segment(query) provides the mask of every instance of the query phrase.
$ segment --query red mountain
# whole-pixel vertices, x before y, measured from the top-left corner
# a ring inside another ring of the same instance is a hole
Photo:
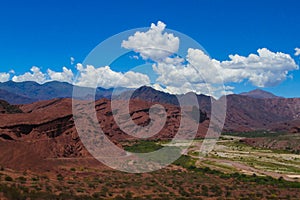
[[[258,98],[262,99],[269,98],[281,98],[269,92],[259,89],[256,89],[248,92],[241,93],[240,95],[246,96],[254,98]]]
[[[60,157],[80,157],[89,155],[82,144],[75,128],[72,112],[72,103],[71,99],[52,99],[54,100],[42,101],[15,107],[20,110],[17,112],[0,114],[1,119],[0,124],[0,151],[2,152],[0,158],[0,163],[5,163],[9,166],[15,168],[22,168],[22,165],[34,166],[38,161],[46,165],[48,159]],[[135,138],[126,134],[118,127],[113,118],[110,100],[102,99],[95,102],[95,107],[100,126],[106,135],[116,144],[121,141]],[[151,138],[172,138],[176,133],[179,127],[181,116],[179,107],[172,105],[164,104],[167,114],[167,120],[162,130]],[[130,106],[130,116],[137,125],[144,126],[149,123],[149,109],[154,103],[138,100],[132,100]],[[198,131],[198,137],[205,134],[208,126],[208,121],[203,112]],[[191,114],[187,114],[191,119],[188,123],[192,124],[197,122],[193,119],[191,107]],[[190,125],[188,124],[182,129],[188,134]],[[33,155],[36,159],[31,159]],[[124,121],[125,125],[128,121]]]
[[[300,98],[254,98],[246,96],[240,95],[227,95],[227,113],[226,120],[224,128],[225,131],[240,131],[263,130],[290,130],[289,122],[300,119]]]

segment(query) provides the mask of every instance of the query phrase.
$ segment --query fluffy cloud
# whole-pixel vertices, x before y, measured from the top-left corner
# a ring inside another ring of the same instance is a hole
[[[298,56],[300,55],[300,48],[295,48],[295,54],[293,55]]]
[[[56,72],[50,69],[47,70],[47,73],[43,73],[40,69],[39,67],[34,66],[29,70],[32,72],[27,72],[21,75],[16,75],[12,77],[12,80],[16,82],[30,81],[34,81],[40,84],[42,84],[49,81],[59,81],[72,83],[73,78],[73,74],[72,70],[68,69],[65,67],[63,67],[63,71],[61,72]]]
[[[9,80],[10,76],[10,74],[8,73],[0,73],[0,82],[5,82]]]
[[[26,72],[25,74],[17,76],[13,76],[12,80],[16,82],[30,81],[34,81],[41,84],[45,82],[46,81],[46,77],[45,74],[40,71],[40,68],[39,68],[35,66],[33,66],[30,71],[32,72]]]
[[[227,77],[225,73],[222,75],[226,77],[225,82],[230,81],[229,77],[235,77],[239,82],[243,79],[247,79],[254,85],[260,87],[265,87],[276,86],[287,78],[289,71],[296,70],[300,68],[298,66],[288,53],[287,54],[280,52],[272,52],[265,48],[256,50],[258,54],[251,54],[247,57],[236,55],[231,55],[228,57],[232,60],[221,62],[221,68],[226,69]],[[234,71],[236,73],[229,74]]]
[[[162,22],[158,21],[157,25],[152,23],[150,29],[145,32],[137,32],[132,36],[122,42],[121,46],[125,48],[130,49],[140,54],[143,59],[150,59],[156,61],[163,59],[177,52],[179,47],[179,38],[174,36],[173,34],[164,33],[166,25]]]
[[[165,90],[167,89],[173,93],[185,92],[189,90],[204,93],[210,92],[213,93],[219,91],[219,86],[215,86],[223,83],[236,83],[244,81],[248,81],[255,86],[262,87],[274,86],[282,82],[287,78],[289,71],[297,70],[298,66],[290,55],[279,52],[275,53],[265,48],[257,50],[257,54],[251,54],[246,57],[238,55],[229,55],[230,60],[222,62],[211,58],[205,54],[202,50],[189,48],[186,58],[187,64],[183,64],[183,59],[177,57],[173,58],[167,58],[153,65],[153,69],[158,75],[157,82],[158,82],[165,86]],[[231,93],[231,88],[227,88],[226,93]]]
[[[220,95],[224,90],[222,78],[218,73],[220,70],[220,65],[217,65],[218,61],[209,58],[203,51],[196,49],[189,49],[187,54],[186,59],[181,58],[177,57],[173,58],[167,58],[160,62],[153,64],[153,70],[159,76],[156,80],[157,83],[152,87],[169,93],[178,94],[186,93],[191,91],[208,95],[212,95],[216,97]],[[228,92],[231,93],[231,88],[227,88]],[[160,87],[159,83],[160,84],[165,87]]]
[[[85,67],[81,64],[77,64],[77,69],[79,72],[79,76],[77,79],[75,84],[81,86],[94,87],[98,85],[98,86],[106,88],[119,87],[121,87],[136,88],[141,86],[150,84],[150,80],[148,76],[144,74],[139,73],[130,71],[125,73],[117,72],[111,70],[109,66],[102,67],[96,68],[92,65],[88,65]]]
[[[51,81],[58,81],[71,83],[76,85],[88,87],[92,87],[99,86],[104,88],[121,87],[136,88],[141,86],[150,84],[150,80],[148,76],[144,74],[131,71],[124,73],[118,72],[111,70],[109,66],[102,67],[96,68],[91,65],[84,66],[81,64],[77,64],[76,67],[78,74],[76,81],[74,83],[74,75],[71,69],[64,67],[62,68],[62,72],[57,72],[50,69],[47,70],[47,73],[43,73],[39,68],[35,66],[31,68],[31,72],[27,72],[21,75],[17,75],[13,76],[12,80],[16,82],[30,81],[34,81],[41,84]],[[4,82],[9,80],[10,74],[8,73],[0,73],[0,82]]]
[[[172,94],[185,94],[189,92],[192,92],[199,93],[212,96],[217,98],[225,94],[230,94],[234,93],[230,90],[235,89],[231,87],[229,88],[220,86],[216,86],[211,84],[203,83],[193,83],[186,81],[187,82],[183,82],[181,86],[168,85],[164,87],[157,83],[153,84],[152,87],[157,90],[158,90]]]
[[[73,79],[74,76],[72,70],[70,69],[65,68],[67,67],[63,67],[63,71],[61,72],[57,72],[53,71],[50,69],[47,70],[47,73],[50,78],[50,80],[52,80],[64,82],[72,83]]]

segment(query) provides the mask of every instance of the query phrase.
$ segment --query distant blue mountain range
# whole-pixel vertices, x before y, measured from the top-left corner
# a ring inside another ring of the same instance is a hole
[[[42,100],[47,100],[55,98],[71,98],[73,93],[73,87],[78,87],[65,82],[60,82],[56,81],[48,82],[43,84],[39,84],[35,82],[30,81],[22,82],[17,82],[10,81],[6,82],[0,83],[0,99],[4,100],[12,104],[25,104],[34,102]],[[100,87],[96,89],[95,97],[96,99],[105,98],[110,98],[113,89],[105,89]],[[87,91],[87,93],[91,93],[95,90],[91,88],[86,88],[82,87],[81,90]]]

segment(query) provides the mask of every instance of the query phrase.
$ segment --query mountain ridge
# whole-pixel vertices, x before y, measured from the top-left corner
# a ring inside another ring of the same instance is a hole
[[[86,157],[90,155],[84,147],[77,132],[77,128],[74,123],[72,106],[74,102],[71,98],[53,98],[55,99],[37,101],[28,104],[12,105],[4,101],[0,101],[0,140],[1,146],[0,150],[4,152],[12,151],[14,155],[19,155],[12,160],[10,156],[3,156],[0,160],[1,161],[11,167],[19,167],[20,159],[30,159],[32,155],[39,156],[39,162],[49,158],[57,158]],[[243,95],[234,94],[226,96],[227,102],[227,112],[223,132],[249,132],[258,130],[281,131],[296,133],[300,131],[300,98],[255,98]],[[147,126],[151,121],[149,117],[149,111],[151,106],[159,103],[164,107],[167,114],[166,118],[166,122],[162,130],[150,139],[171,139],[176,135],[181,123],[182,114],[180,110],[182,107],[177,105],[177,99],[175,95],[162,92],[149,87],[141,87],[134,92],[130,102],[129,110],[130,114],[129,118],[123,118],[122,124],[126,127],[132,127],[128,120],[131,117],[135,124],[139,126]],[[115,122],[113,113],[119,113],[111,109],[111,99],[102,98],[95,101],[95,106],[96,114],[99,124],[105,135],[113,142],[118,145],[119,141],[131,140],[135,140],[136,138],[125,133]],[[197,137],[202,138],[206,135],[207,131],[210,126],[211,108],[212,102],[219,101],[208,96],[202,95],[197,95],[199,106],[200,116],[200,120],[196,121],[193,114],[194,107],[187,105],[182,105],[190,108],[189,112],[186,112],[187,116],[191,117],[187,124],[181,128],[189,134],[195,122],[198,126]],[[87,113],[87,116],[80,117],[84,120],[84,125],[93,133],[93,127],[88,124],[91,113]],[[194,93],[188,93],[184,95],[178,95],[177,98],[188,97]],[[120,105],[127,102],[121,99],[114,100]],[[28,165],[33,166],[37,163],[23,162],[23,165]],[[30,151],[27,157],[22,157],[22,152]],[[139,130],[135,128],[134,131]]]
[[[256,89],[246,92],[241,93],[238,95],[248,96],[254,98],[263,98],[261,99],[268,98],[283,98],[278,96],[277,96],[270,92],[265,91],[261,89]]]
[[[42,100],[49,100],[55,98],[72,98],[73,94],[73,88],[76,87],[87,91],[88,94],[92,94],[95,93],[95,99],[106,98],[111,98],[114,88],[107,89],[99,87],[95,89],[87,87],[75,86],[71,84],[66,82],[52,81],[41,84],[32,81],[18,82],[9,81],[0,83],[0,98],[10,103],[15,104],[22,104],[31,103]],[[153,101],[156,101],[164,103],[169,103],[173,104],[178,105],[178,101],[176,97],[180,97],[184,95],[176,95],[156,90],[154,88],[147,86],[142,86],[135,90],[132,96],[134,98]],[[283,98],[261,89],[256,89],[247,92],[243,92],[235,95],[249,96],[248,97],[265,99],[266,98]],[[126,91],[131,89],[127,88],[123,88],[119,89],[117,94],[125,96],[122,98],[129,98]],[[209,96],[202,94],[196,94],[198,99],[211,98],[214,100],[216,100]],[[153,98],[149,100],[149,96],[153,96]],[[190,92],[194,94],[196,93]]]
[[[227,108],[226,119],[224,127],[224,131],[247,131],[264,129],[265,130],[287,130],[291,127],[284,126],[283,124],[289,121],[297,121],[300,117],[300,98],[286,98],[278,97],[268,92],[258,89],[245,93],[227,95],[221,98],[227,97]],[[33,88],[36,89],[33,93],[34,97],[44,97],[44,100],[51,100],[56,98],[60,99],[69,98],[68,94],[71,95],[72,85],[68,83],[54,82],[50,82],[42,85],[32,82],[16,83],[11,81],[9,82],[0,84],[0,99],[4,99],[11,104],[25,104],[39,102],[38,98],[32,99],[20,95],[28,93],[28,94],[32,94]],[[184,95],[175,95],[156,90],[154,88],[147,86],[143,86],[133,91],[124,91],[117,95],[117,99],[124,100],[129,98],[148,102],[179,106],[179,100],[183,97],[187,97],[195,93],[188,93]],[[221,99],[217,100],[212,97],[200,94],[201,95],[196,95],[199,104],[199,108],[210,116],[212,102],[216,102]],[[12,98],[13,102],[9,102],[5,97],[9,96],[1,96],[1,91],[4,85],[8,88],[16,88],[12,91],[17,91],[18,98]],[[104,98],[110,99],[113,89],[96,88],[96,100]],[[67,92],[65,92],[65,98],[60,95],[67,87]],[[189,105],[189,100],[185,101],[186,105]],[[263,96],[252,96],[259,94]],[[88,88],[88,90],[94,90],[92,88]],[[46,92],[48,96],[43,96]],[[36,87],[42,87],[37,90]],[[58,88],[58,92],[56,91],[56,87]],[[29,92],[26,91],[29,87]]]
[[[6,82],[0,83],[0,98],[10,103],[17,104],[32,103],[37,101],[54,99],[55,98],[71,98],[73,95],[73,88],[78,87],[66,82],[53,81],[42,84],[37,83],[33,81],[18,82],[8,81]],[[87,94],[95,93],[96,99],[105,98],[110,98],[112,89],[97,88],[96,89],[85,87],[80,87],[81,89],[85,90]],[[3,93],[7,93],[11,95],[1,95],[1,90]]]

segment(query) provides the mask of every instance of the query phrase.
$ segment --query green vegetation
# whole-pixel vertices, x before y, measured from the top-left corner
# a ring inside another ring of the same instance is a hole
[[[64,179],[64,177],[60,174],[57,175],[57,180],[59,181],[63,181]]]
[[[300,182],[293,182],[287,181],[281,178],[280,179],[276,179],[269,176],[261,176],[251,175],[253,176],[237,173],[228,174],[215,170],[213,170],[208,167],[200,168],[195,166],[195,161],[193,158],[184,155],[174,162],[175,165],[181,166],[189,170],[203,174],[211,174],[218,175],[220,178],[225,179],[233,178],[244,182],[251,182],[262,185],[272,185],[284,188],[300,188]]]
[[[69,169],[71,170],[70,171],[76,172],[75,171],[77,170],[73,167]]]
[[[223,132],[222,135],[226,135],[240,137],[252,138],[263,137],[276,137],[287,134],[283,132],[278,132],[262,131],[250,131],[248,132]]]
[[[13,181],[13,178],[9,176],[6,176],[5,179],[5,181]]]
[[[189,169],[194,169],[196,168],[195,165],[196,160],[190,157],[191,156],[182,155],[180,158],[173,162],[173,164]]]
[[[70,194],[64,193],[62,193],[58,195],[48,192],[43,192],[33,191],[29,192],[28,188],[14,186],[14,185],[9,186],[9,185],[0,184],[0,191],[7,199],[12,200],[25,200],[29,199],[34,200],[42,200],[40,199],[46,200],[50,200],[54,199],[59,200],[95,200],[99,198],[94,198],[86,195],[78,196]]]
[[[233,140],[220,141],[217,145],[217,149],[211,152],[208,157],[218,160],[220,159],[233,161],[239,163],[243,163],[243,164],[262,171],[266,171],[278,173],[291,174],[300,174],[300,160],[298,157],[298,155],[286,150],[270,149],[263,147],[256,147],[250,146],[245,143],[240,142],[238,138]],[[221,167],[215,162],[208,164],[224,171],[226,167]],[[194,150],[188,153],[192,156],[195,155]],[[202,162],[206,164],[206,161]]]
[[[144,140],[135,143],[129,146],[125,146],[124,149],[127,151],[135,153],[147,153],[155,151],[160,149],[164,147],[162,146],[155,141],[144,141]]]
[[[283,188],[300,188],[300,183],[298,182],[293,182],[284,180],[282,177],[278,179],[268,176],[256,176],[254,173],[252,176],[238,173],[234,173],[232,174],[222,174],[220,177],[225,179],[234,178],[240,181],[247,182],[252,182],[261,185],[271,185]]]
[[[39,177],[32,177],[31,180],[34,181],[39,181]]]

